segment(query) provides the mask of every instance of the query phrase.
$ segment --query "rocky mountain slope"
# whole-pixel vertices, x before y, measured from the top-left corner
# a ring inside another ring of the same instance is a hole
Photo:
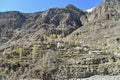
[[[115,50],[120,48],[120,41],[119,43],[120,37],[120,33],[119,35],[120,29],[120,1],[118,0],[106,0],[103,2],[91,12],[81,18],[81,19],[85,21],[81,23],[83,23],[83,26],[75,31],[67,37],[69,41],[70,40],[73,39],[80,43],[88,46],[95,49],[110,49]]]
[[[16,43],[20,43],[23,39],[25,43],[27,42],[31,42],[33,38],[36,41],[41,41],[42,37],[45,35],[50,36],[50,34],[55,34],[61,36],[61,38],[67,36],[66,41],[72,41],[77,40],[75,41],[81,43],[84,45],[88,46],[92,48],[103,49],[107,49],[120,48],[119,43],[120,36],[119,35],[120,29],[119,25],[120,19],[119,21],[120,15],[120,9],[119,11],[120,5],[120,1],[118,0],[104,0],[99,6],[93,9],[93,11],[88,13],[79,9],[74,6],[70,4],[64,8],[53,8],[42,12],[32,13],[22,13],[15,11],[5,12],[1,12],[0,15],[0,44],[3,45],[10,44],[15,41]]]
[[[53,34],[61,36],[61,38],[67,36],[66,41],[72,41],[76,40],[76,42],[81,43],[90,47],[91,46],[92,48],[105,49],[111,48],[111,49],[115,48],[115,49],[120,47],[118,44],[119,42],[120,37],[119,34],[120,30],[119,28],[120,22],[119,17],[120,19],[120,9],[119,11],[120,5],[120,1],[118,0],[104,0],[99,6],[93,9],[93,11],[88,13],[79,9],[74,6],[70,4],[64,8],[53,8],[42,12],[32,13],[21,13],[16,11],[2,12],[0,14],[0,44],[5,46],[9,44],[9,45],[13,42],[19,43],[22,41],[26,42],[24,43],[31,42],[32,42],[32,38],[33,39],[37,41],[40,41],[44,35],[50,36],[50,34]]]
[[[65,7],[67,8],[53,8],[42,12],[32,13],[21,13],[16,11],[2,12],[0,14],[0,43],[1,45],[5,43],[7,44],[13,41],[17,42],[18,44],[21,40],[21,39],[25,41],[26,42],[30,42],[30,40],[34,38],[36,40],[42,39],[40,38],[44,35],[47,35],[54,34],[61,35],[61,33],[63,37],[69,34],[78,28],[82,26],[82,24],[80,18],[81,16],[86,15],[86,12],[83,11],[78,9],[72,5],[69,5]]]

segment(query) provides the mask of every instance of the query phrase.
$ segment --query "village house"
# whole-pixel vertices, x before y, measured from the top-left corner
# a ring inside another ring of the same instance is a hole
[[[96,50],[94,51],[89,51],[88,54],[91,55],[98,55],[103,53],[103,51]]]

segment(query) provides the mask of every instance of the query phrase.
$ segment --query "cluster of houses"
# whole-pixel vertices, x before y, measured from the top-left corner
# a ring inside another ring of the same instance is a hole
[[[80,52],[85,51],[86,53],[84,54],[93,55],[111,55],[120,56],[120,53],[113,50],[108,49],[110,50],[104,50],[100,49],[90,50],[90,48],[88,46],[84,45],[81,46],[77,46],[73,48],[75,49],[74,53],[76,53],[83,54]],[[65,44],[58,42],[57,45],[57,49],[63,50],[60,48]],[[72,50],[67,50],[70,51]]]

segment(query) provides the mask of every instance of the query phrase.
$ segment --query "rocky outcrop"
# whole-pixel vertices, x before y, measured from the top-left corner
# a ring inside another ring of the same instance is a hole
[[[119,0],[105,0],[102,4],[97,7],[89,14],[88,15],[88,21],[92,21],[95,20],[93,21],[100,20],[98,21],[103,20],[118,20],[120,17],[120,12],[119,7],[120,9],[120,4]]]

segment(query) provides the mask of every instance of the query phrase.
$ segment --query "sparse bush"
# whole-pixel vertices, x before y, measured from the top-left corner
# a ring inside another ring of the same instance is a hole
[[[33,63],[35,61],[35,57],[36,51],[36,46],[35,44],[32,48],[32,57]]]

